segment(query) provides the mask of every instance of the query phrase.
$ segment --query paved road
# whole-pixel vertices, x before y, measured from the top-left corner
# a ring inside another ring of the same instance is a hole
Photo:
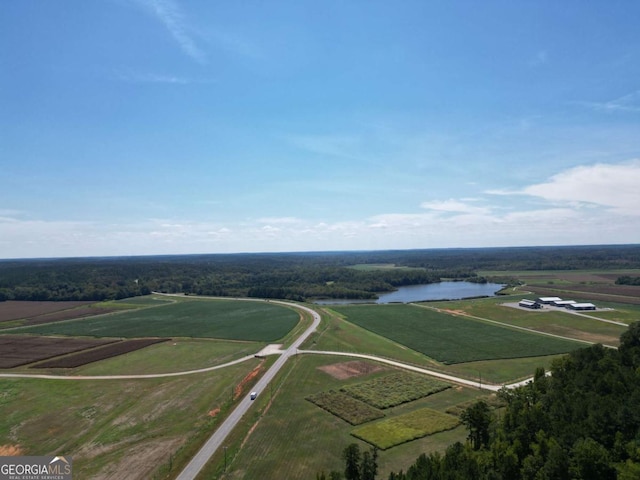
[[[180,474],[176,480],[193,480],[221,445],[240,420],[244,414],[248,411],[252,404],[249,393],[247,394],[240,403],[213,434],[201,449],[193,458]],[[313,316],[313,323],[276,361],[257,383],[254,389],[259,394],[265,391],[268,385],[290,357],[296,354],[299,347],[316,329],[320,322],[320,315],[312,309],[300,305],[283,302],[273,301],[273,303],[280,303],[284,305],[293,306],[309,313]]]
[[[371,355],[345,352],[305,350],[298,350],[300,345],[316,330],[320,322],[320,315],[315,311],[302,305],[273,300],[270,302],[300,309],[312,315],[313,323],[288,349],[284,351],[272,366],[255,385],[254,389],[258,394],[262,393],[290,357],[297,354],[314,354],[344,356],[364,358],[433,376],[455,383],[493,391],[497,391],[504,387],[509,388],[514,388],[530,382],[531,378],[515,383],[507,385],[495,385],[461,378],[435,371]],[[248,393],[213,434],[180,474],[176,480],[193,480],[208,462],[253,403]],[[0,377],[23,377],[62,380],[94,380],[156,378],[194,374],[226,367],[254,358],[253,354],[222,365],[195,370],[161,374],[137,375],[87,376],[65,376],[30,374],[0,374]],[[253,301],[264,301],[256,299]]]

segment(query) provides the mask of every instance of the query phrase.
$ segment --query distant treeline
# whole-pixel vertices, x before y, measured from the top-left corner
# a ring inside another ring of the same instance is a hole
[[[636,286],[640,285],[640,277],[622,276],[617,279],[615,283],[619,285],[631,285]]]
[[[640,246],[593,246],[589,247],[551,247],[343,252],[284,253],[280,254],[230,254],[54,259],[12,260],[0,261],[0,300],[95,300],[118,299],[147,294],[154,291],[215,296],[245,296],[302,300],[313,298],[337,298],[368,299],[401,286],[432,283],[447,278],[482,282],[487,280],[476,275],[477,269],[506,270],[640,268]],[[392,264],[402,268],[350,268],[362,264]]]

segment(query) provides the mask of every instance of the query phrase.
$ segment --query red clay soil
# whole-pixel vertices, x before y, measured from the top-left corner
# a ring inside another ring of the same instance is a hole
[[[350,361],[319,367],[317,368],[337,379],[342,380],[377,372],[385,369],[384,367],[364,361]]]
[[[137,339],[121,341],[102,347],[84,351],[76,354],[53,359],[30,367],[31,368],[73,368],[94,362],[117,356],[144,348],[154,344],[164,342],[170,340],[167,338],[150,338],[148,339]]]
[[[0,445],[0,456],[19,456],[23,454],[23,451],[19,445],[12,445],[9,444],[5,445]]]
[[[218,415],[220,413],[221,409],[219,407],[209,411],[208,414],[210,417],[214,417]]]
[[[234,392],[234,400],[237,400],[243,393],[244,387],[250,382],[259,374],[262,369],[263,361],[256,367],[235,387]]]

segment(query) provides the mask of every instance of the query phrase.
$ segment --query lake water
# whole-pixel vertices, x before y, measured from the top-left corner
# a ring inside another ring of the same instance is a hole
[[[381,294],[377,300],[365,300],[333,299],[319,300],[314,303],[322,305],[369,303],[374,302],[378,304],[395,303],[405,303],[432,300],[447,300],[486,296],[494,296],[496,292],[502,289],[503,285],[494,283],[488,283],[456,282],[449,281],[423,285],[415,285],[400,287],[395,291],[387,293]]]

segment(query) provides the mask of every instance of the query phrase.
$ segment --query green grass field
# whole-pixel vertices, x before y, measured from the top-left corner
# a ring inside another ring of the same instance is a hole
[[[282,338],[298,323],[300,316],[295,310],[267,302],[224,300],[183,300],[160,306],[73,321],[62,322],[20,329],[18,333],[29,333],[49,335],[57,335],[136,338],[140,337],[194,337],[265,342],[272,342]]]
[[[248,416],[242,428],[243,432],[234,432],[234,436],[228,440],[229,467],[226,475],[221,476],[224,460],[222,452],[214,458],[202,478],[220,478],[237,480],[250,478],[299,480],[312,479],[321,471],[344,470],[342,452],[346,446],[355,441],[364,449],[370,448],[367,444],[356,439],[351,434],[353,426],[306,400],[308,396],[361,382],[365,379],[387,375],[388,371],[379,372],[367,377],[357,377],[346,380],[338,380],[319,370],[318,367],[351,360],[311,355],[301,355],[285,366],[285,371],[276,379],[275,400],[268,410],[269,395],[260,395],[257,399],[259,412]],[[394,447],[379,454],[380,469],[378,478],[386,478],[392,469],[396,471],[413,463],[421,452],[441,451],[453,441],[464,441],[466,434],[462,426]],[[452,388],[447,390],[392,409],[391,415],[404,414],[427,406],[444,414],[445,409],[475,397],[480,393],[472,389]],[[244,434],[252,428],[252,432],[247,438]],[[244,446],[239,451],[238,446],[244,441]]]
[[[627,327],[600,321],[596,318],[612,319],[621,315],[621,310],[611,311],[579,312],[583,315],[578,315],[562,310],[551,311],[547,309],[539,310],[530,310],[515,308],[505,305],[507,303],[516,303],[522,298],[536,298],[532,295],[506,299],[501,297],[461,301],[439,302],[431,302],[425,305],[429,307],[464,312],[471,315],[538,331],[560,335],[565,337],[617,346],[621,335]],[[619,305],[626,310],[634,310],[639,307],[627,305]]]
[[[191,456],[216,426],[220,419],[208,415],[209,411],[220,406],[227,410],[233,388],[259,363],[256,359],[215,372],[166,379],[114,380],[72,380],[0,379],[0,445],[19,445],[24,455],[73,455],[74,478],[83,479],[102,477],[119,478],[154,478],[156,472],[167,468],[170,461],[177,465],[189,460]],[[144,454],[144,463],[139,460],[138,455]]]
[[[460,421],[457,417],[428,408],[424,408],[406,414],[370,423],[356,428],[352,431],[352,435],[363,440],[372,445],[384,450],[403,443],[442,431],[452,429],[459,425]]]
[[[430,309],[407,305],[360,305],[356,306],[335,306],[334,310],[346,316],[347,320],[433,358],[446,364],[505,358],[517,358],[565,353],[581,347],[580,343],[515,330],[438,312]]]

